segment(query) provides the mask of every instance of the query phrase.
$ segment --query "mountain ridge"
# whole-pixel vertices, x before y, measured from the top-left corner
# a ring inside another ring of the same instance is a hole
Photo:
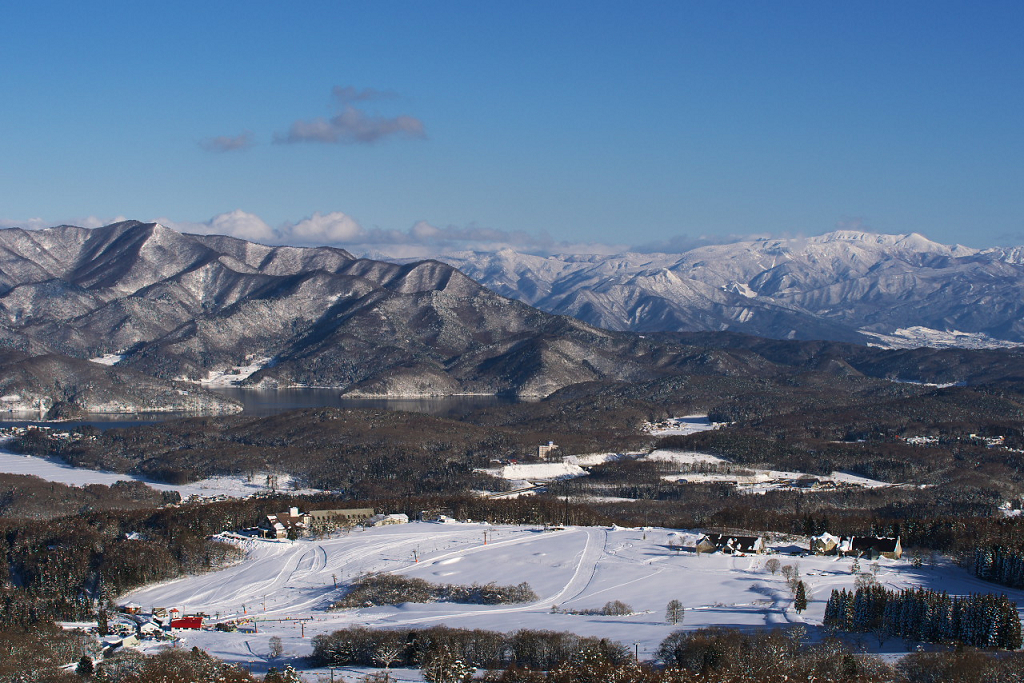
[[[773,338],[822,339],[903,347],[919,342],[953,345],[960,343],[995,346],[1024,343],[1024,247],[977,249],[956,245],[943,245],[916,233],[893,235],[841,230],[812,237],[759,239],[721,245],[704,246],[676,254],[571,255],[540,257],[505,249],[495,252],[456,252],[438,257],[498,292],[550,312],[573,316],[603,328],[639,332],[726,330]],[[930,334],[906,334],[909,329],[928,330]]]
[[[632,337],[602,330],[568,317],[547,314],[486,289],[456,269],[435,259],[399,264],[357,258],[343,250],[326,247],[270,247],[228,237],[184,234],[154,223],[129,221],[91,230],[66,226],[32,233],[21,230],[0,230],[0,325],[10,346],[83,359],[119,355],[118,366],[163,379],[197,382],[258,357],[272,360],[241,380],[246,387],[327,386],[362,395],[442,395],[476,393],[544,396],[568,384],[586,380],[648,378],[657,373]]]

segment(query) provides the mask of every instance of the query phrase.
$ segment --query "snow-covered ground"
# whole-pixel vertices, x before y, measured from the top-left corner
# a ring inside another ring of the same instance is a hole
[[[203,386],[220,387],[235,386],[272,362],[271,356],[261,358],[246,358],[246,365],[235,366],[222,370],[210,371],[205,379],[200,382]]]
[[[89,359],[91,362],[103,365],[111,366],[115,365],[125,358],[125,355],[121,354],[104,354],[101,356]]]
[[[272,363],[272,357],[247,357],[245,364],[231,367],[220,370],[213,370],[209,371],[206,378],[199,381],[203,386],[224,387],[237,385],[254,373]],[[122,354],[105,354],[101,356],[89,359],[91,362],[111,366],[115,365],[126,357]],[[186,378],[178,378],[182,381],[193,381]]]
[[[767,490],[792,488],[795,481],[810,476],[819,481],[873,488],[891,486],[892,484],[849,473],[833,472],[829,475],[809,475],[799,472],[752,468],[739,465],[733,465],[727,460],[714,455],[697,452],[687,452],[656,450],[644,457],[649,459],[689,466],[705,463],[714,466],[717,471],[706,472],[694,471],[687,471],[663,477],[669,481],[706,482],[715,481],[734,481],[743,492],[760,493]]]
[[[282,542],[236,539],[249,552],[245,561],[222,570],[142,588],[119,598],[119,605],[134,600],[146,610],[154,606],[206,613],[217,619],[257,618],[259,633],[181,632],[187,646],[195,645],[231,662],[253,662],[254,671],[276,664],[268,658],[269,638],[279,636],[285,644],[285,658],[309,655],[312,636],[356,624],[379,628],[448,626],[513,631],[522,628],[562,630],[638,644],[641,657],[652,658],[659,642],[676,628],[665,621],[666,602],[676,598],[685,605],[684,629],[717,625],[752,629],[805,622],[814,638],[832,588],[854,588],[849,558],[777,556],[782,565],[796,565],[809,593],[809,609],[800,616],[792,608],[792,594],[781,573],[772,575],[765,567],[766,556],[736,557],[674,550],[672,545],[692,546],[699,535],[684,530],[583,527],[547,532],[535,527],[414,523],[355,532],[326,539]],[[344,589],[334,588],[364,573],[386,571],[443,583],[529,583],[541,598],[534,603],[494,606],[429,603],[330,611],[326,608]],[[980,581],[944,559],[915,569],[909,561],[881,559],[876,580],[891,589],[921,586],[961,594],[976,592],[1005,593],[1024,606],[1024,593]],[[614,599],[626,602],[635,612],[628,616],[585,616],[556,613],[551,609],[598,609]],[[783,542],[774,546],[785,553],[800,546]],[[893,639],[882,650],[905,648]],[[870,571],[871,563],[861,559],[860,571]],[[307,618],[304,635],[296,618]]]
[[[829,475],[810,475],[800,472],[753,468],[733,464],[721,457],[701,452],[658,449],[649,453],[631,453],[623,454],[607,453],[576,456],[568,456],[564,460],[540,463],[513,464],[481,471],[509,481],[513,488],[512,492],[492,495],[503,496],[522,495],[545,483],[562,479],[588,476],[588,471],[584,468],[621,458],[647,459],[680,465],[679,473],[664,475],[665,480],[675,482],[733,482],[742,493],[763,493],[770,490],[783,490],[797,488],[797,482],[810,477],[821,484],[845,485],[872,488],[892,486],[892,484],[849,473],[833,472]],[[702,464],[710,466],[704,471],[693,468]],[[621,500],[593,496],[593,500]]]
[[[60,460],[23,455],[0,449],[0,472],[35,476],[48,481],[52,481],[74,486],[85,486],[91,484],[111,485],[119,481],[140,481],[160,491],[176,491],[185,499],[194,496],[201,498],[244,498],[257,493],[269,491],[265,476],[258,476],[249,481],[242,477],[225,476],[210,478],[188,484],[176,485],[157,482],[144,477],[120,473],[71,467]],[[277,478],[277,488],[292,491],[289,475],[279,474]],[[293,491],[300,495],[321,492],[313,489],[300,489]]]
[[[913,326],[905,328],[899,328],[888,334],[879,333],[863,329],[859,330],[864,334],[875,338],[879,341],[870,345],[886,348],[918,348],[922,347],[939,348],[967,348],[971,349],[1014,348],[1022,345],[1018,343],[995,338],[983,333],[975,333],[956,330],[938,330],[920,326]]]
[[[720,423],[711,423],[707,415],[700,414],[671,418],[662,422],[648,425],[647,429],[648,433],[657,436],[688,435],[699,432],[720,428]]]

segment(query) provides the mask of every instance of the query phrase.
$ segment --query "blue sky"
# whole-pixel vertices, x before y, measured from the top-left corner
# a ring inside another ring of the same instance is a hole
[[[130,2],[6,3],[0,18],[0,225],[38,226],[62,222],[94,224],[125,217],[272,241],[430,245],[509,243],[528,249],[588,249],[586,245],[680,245],[735,236],[816,234],[844,226],[892,233],[916,231],[938,241],[980,247],[1024,242],[1024,2],[559,2]]]

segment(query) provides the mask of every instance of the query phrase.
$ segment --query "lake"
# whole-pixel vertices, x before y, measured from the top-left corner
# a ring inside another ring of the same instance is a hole
[[[273,390],[230,387],[207,388],[213,392],[238,400],[243,404],[243,415],[262,417],[302,408],[326,407],[400,410],[424,413],[441,417],[458,417],[474,410],[493,406],[508,405],[522,401],[516,397],[476,395],[430,398],[389,399],[381,398],[343,398],[339,389],[294,388]],[[113,414],[93,414],[82,420],[50,422],[27,419],[26,413],[0,413],[0,426],[43,425],[70,429],[87,423],[101,429],[151,424],[168,420],[197,416],[191,413],[168,412],[163,413]]]

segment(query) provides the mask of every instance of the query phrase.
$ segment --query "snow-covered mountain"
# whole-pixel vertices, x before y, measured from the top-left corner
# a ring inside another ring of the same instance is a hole
[[[553,316],[490,291],[448,265],[433,260],[400,265],[358,258],[334,248],[271,247],[226,237],[182,234],[160,225],[129,221],[91,230],[67,226],[38,231],[0,230],[0,344],[36,358],[44,353],[100,360],[166,380],[200,381],[234,372],[248,386],[298,385],[336,387],[354,395],[429,396],[469,393],[508,393],[543,397],[571,383],[606,379],[629,380],[653,377],[662,363],[685,368],[692,349],[657,350],[635,337],[601,330],[569,317]]]
[[[492,253],[458,252],[440,258],[495,291],[553,313],[566,314],[607,329],[644,332],[667,331],[728,330],[775,338],[840,340],[894,346],[938,345],[989,346],[1024,343],[1024,248],[979,250],[936,243],[918,234],[886,235],[852,231],[837,231],[812,238],[763,239],[697,248],[681,254],[625,254],[614,256],[536,256],[505,250]]]

